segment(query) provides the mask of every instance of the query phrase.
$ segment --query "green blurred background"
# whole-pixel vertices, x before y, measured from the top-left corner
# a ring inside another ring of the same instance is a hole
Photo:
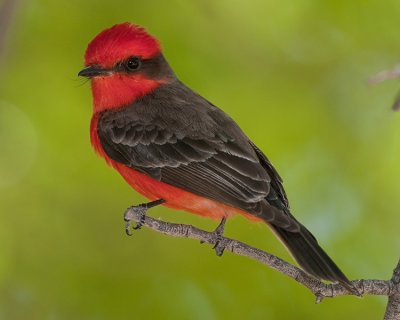
[[[114,24],[129,21],[143,25],[162,42],[166,57],[181,80],[230,114],[270,158],[284,179],[293,212],[319,238],[321,243],[350,278],[389,278],[400,253],[399,226],[400,116],[389,110],[400,84],[394,80],[371,88],[366,85],[367,79],[380,70],[390,68],[400,61],[399,27],[400,4],[398,0],[376,1],[254,1],[211,0],[129,1],[28,0],[17,2],[11,17],[0,66],[0,319],[380,319],[387,299],[379,297],[341,297],[315,305],[312,294],[292,280],[254,261],[227,253],[221,258],[216,257],[211,248],[192,240],[167,237],[144,228],[130,237],[125,236],[122,215],[126,207],[145,201],[94,154],[89,141],[89,123],[91,115],[90,85],[78,77],[87,43],[101,30]],[[236,217],[227,226],[226,234],[292,261],[281,245],[264,226]],[[216,222],[160,207],[151,210],[150,215],[169,221],[187,222],[211,231]]]

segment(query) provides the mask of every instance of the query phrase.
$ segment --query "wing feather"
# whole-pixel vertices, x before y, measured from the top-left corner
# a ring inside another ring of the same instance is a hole
[[[286,230],[295,231],[299,228],[297,221],[291,216],[280,178],[268,160],[262,153],[244,134],[232,119],[202,98],[190,91],[184,92],[191,97],[183,97],[175,87],[175,96],[164,97],[162,92],[154,93],[132,105],[116,111],[107,111],[100,116],[98,127],[99,138],[104,150],[110,158],[146,174],[156,179],[187,191],[246,211]]]

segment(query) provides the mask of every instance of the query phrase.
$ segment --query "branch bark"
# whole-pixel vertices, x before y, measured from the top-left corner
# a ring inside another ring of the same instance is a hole
[[[202,230],[190,225],[171,223],[155,219],[148,216],[143,217],[140,213],[129,208],[125,214],[125,219],[139,223],[153,230],[169,236],[194,239],[198,240],[202,243],[207,243],[214,246],[218,240],[221,246],[235,254],[256,260],[286,275],[307,288],[315,295],[317,304],[325,298],[332,298],[345,295],[355,295],[339,284],[327,284],[309,275],[299,268],[273,255],[237,240],[225,237],[221,237],[217,238],[215,233]],[[400,259],[397,265],[390,280],[353,280],[352,284],[357,288],[361,295],[384,295],[389,297],[384,320],[400,320]]]
[[[389,320],[396,319],[400,319],[400,264],[400,259],[399,261],[395,269],[394,269],[392,278],[390,281],[391,287],[389,293],[389,297],[384,319],[391,319]]]

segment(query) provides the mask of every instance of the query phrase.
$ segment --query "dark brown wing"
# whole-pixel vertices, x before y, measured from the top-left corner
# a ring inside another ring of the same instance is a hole
[[[298,223],[282,209],[287,205],[287,200],[279,207],[270,204],[268,198],[272,196],[271,201],[278,197],[286,199],[278,181],[271,181],[271,173],[274,180],[279,179],[275,171],[269,171],[260,161],[261,153],[251,145],[248,139],[230,117],[183,86],[184,92],[179,87],[159,88],[151,95],[147,96],[133,105],[117,111],[106,111],[99,119],[98,132],[102,146],[110,158],[144,173],[158,180],[204,197],[241,209],[258,216],[271,223],[290,230],[298,230]],[[271,184],[278,190],[270,190]]]

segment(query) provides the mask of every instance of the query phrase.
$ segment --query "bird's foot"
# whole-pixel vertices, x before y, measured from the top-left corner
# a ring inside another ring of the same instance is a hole
[[[130,230],[138,230],[144,225],[146,217],[147,210],[151,208],[161,204],[165,202],[163,199],[160,199],[155,201],[130,207],[125,211],[124,215],[124,219],[126,223],[125,226],[125,230],[126,234],[130,236],[132,235],[132,231]],[[132,227],[132,222],[133,220],[137,221],[136,226]],[[136,218],[134,217],[138,217],[138,219]]]
[[[132,230],[137,230],[141,228],[145,221],[145,217],[148,209],[145,205],[146,204],[143,204],[139,205],[130,207],[125,211],[124,215],[124,219],[126,223],[125,226],[125,231],[128,236],[132,236]],[[134,216],[139,216],[139,219],[136,225],[137,226],[132,227],[132,223],[133,219]]]
[[[213,234],[215,238],[215,242],[213,248],[215,251],[217,256],[222,256],[226,246],[223,240],[223,236],[225,223],[226,221],[226,217],[223,217],[221,221],[217,228],[214,230]]]

